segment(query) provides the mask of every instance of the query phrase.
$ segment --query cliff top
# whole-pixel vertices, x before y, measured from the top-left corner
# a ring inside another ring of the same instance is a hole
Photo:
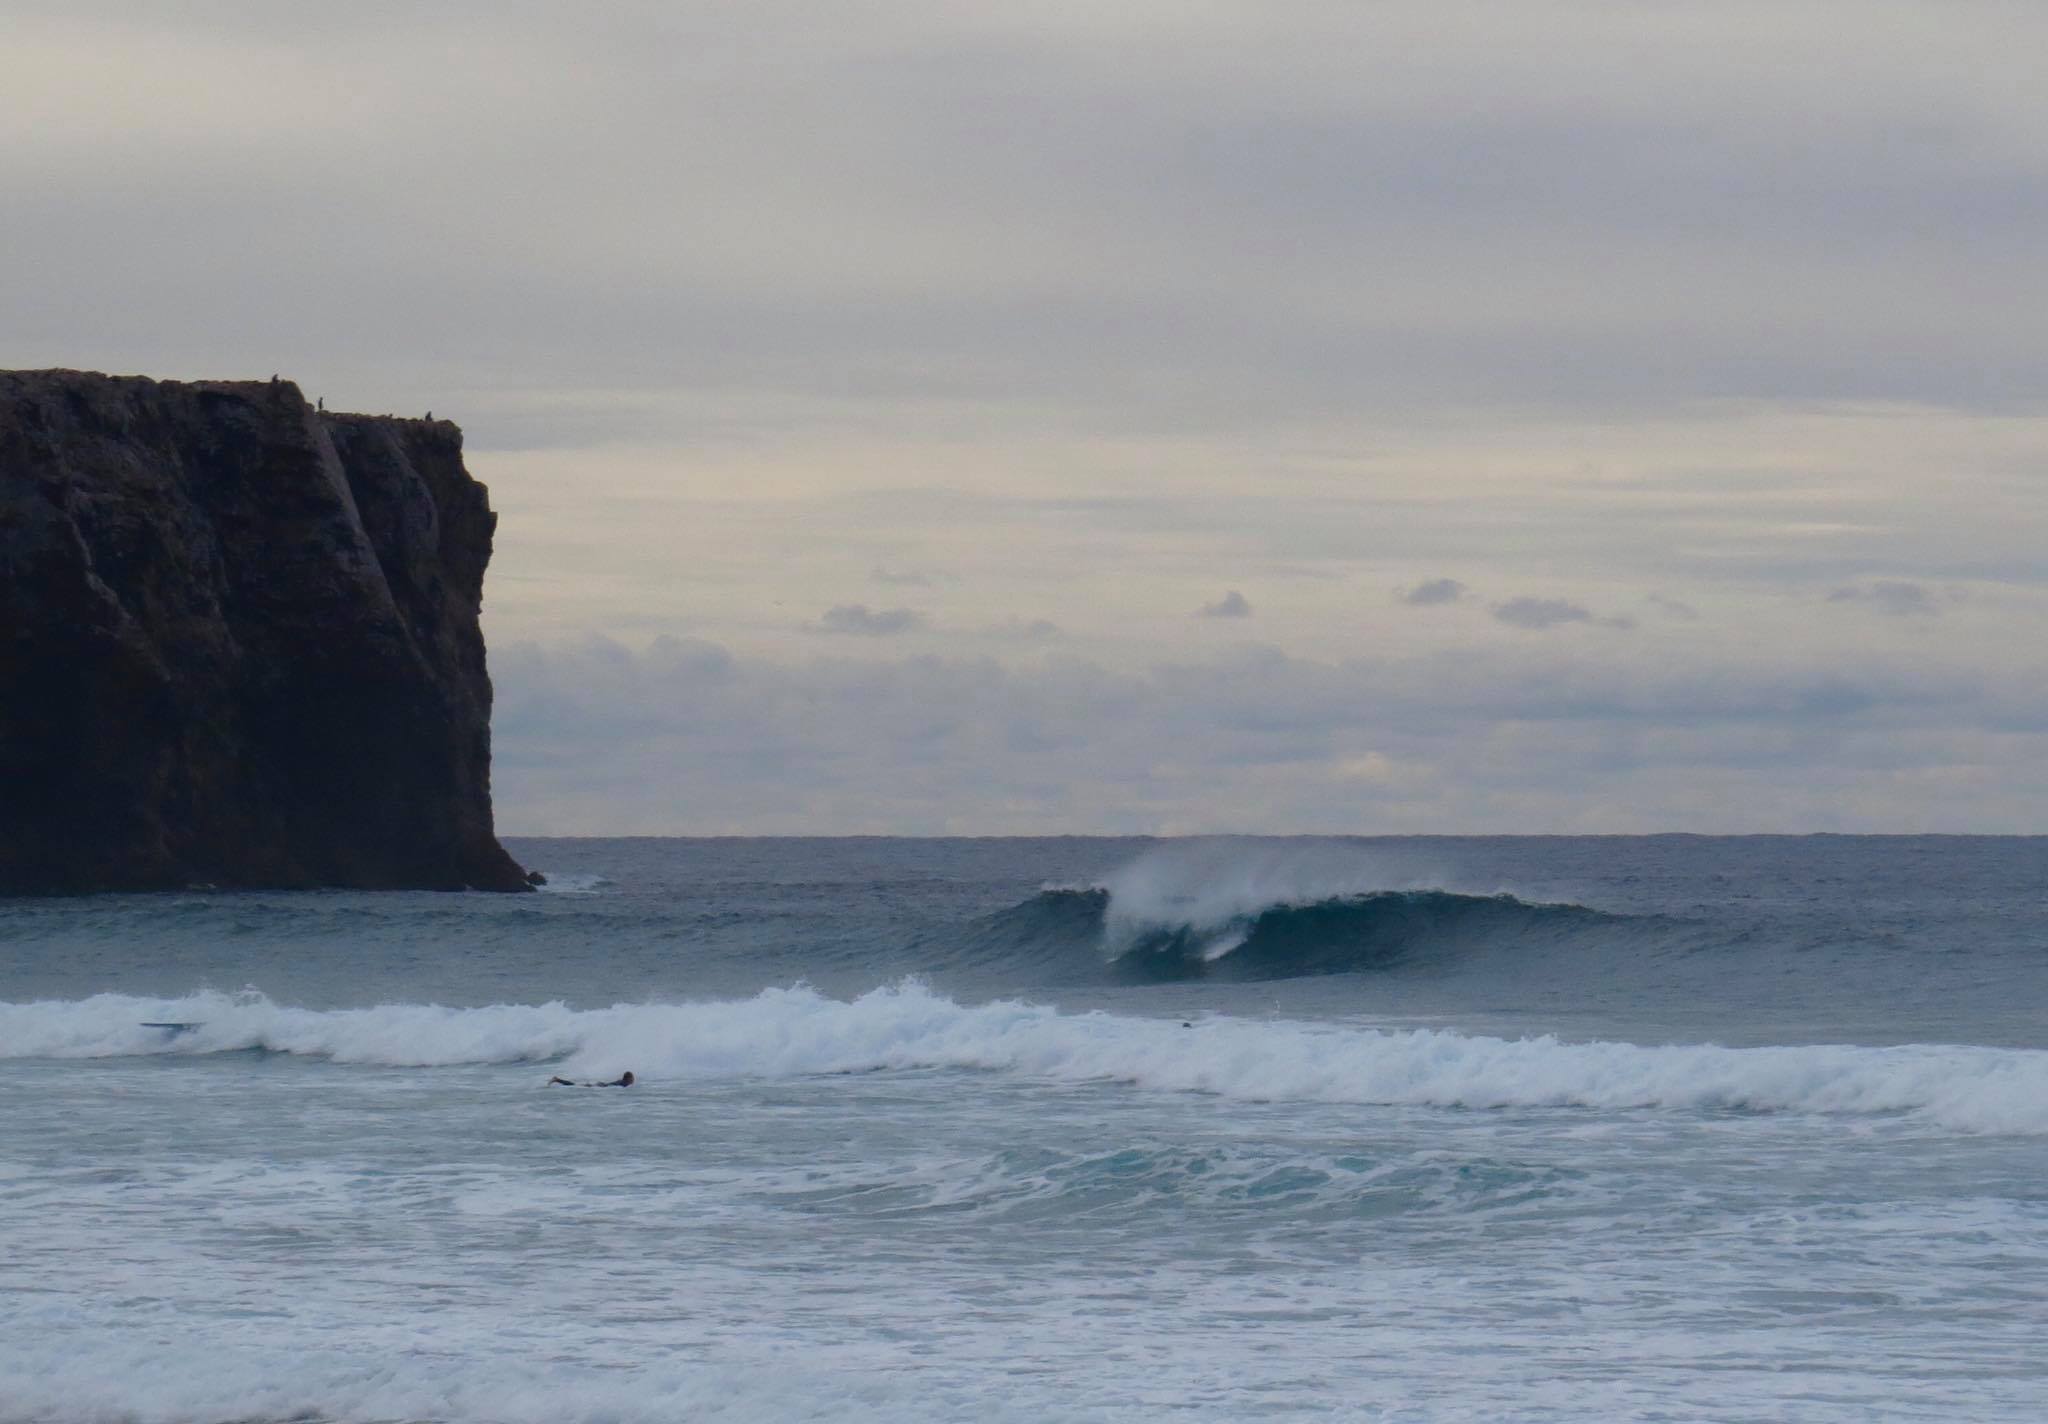
[[[269,398],[308,403],[302,388],[295,381],[277,375],[266,379],[212,379],[170,380],[138,375],[120,375],[62,367],[0,370],[0,391],[10,386],[19,394],[30,396],[68,389],[89,391],[95,388],[123,391],[152,390],[169,394],[187,391],[234,396],[253,401]],[[460,436],[460,426],[452,420],[433,417],[430,411],[419,417],[327,410],[318,398],[313,403],[317,413],[335,421],[386,421],[430,430],[437,434]]]

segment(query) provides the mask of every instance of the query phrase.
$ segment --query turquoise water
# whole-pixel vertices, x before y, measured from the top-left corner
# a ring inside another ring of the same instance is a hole
[[[191,895],[0,903],[0,1240],[0,1420],[1279,1419],[2040,1419],[2048,1396],[2048,841],[1648,838],[1384,841],[567,841],[513,847],[555,878],[542,896]],[[633,1069],[632,1090],[544,1087]]]

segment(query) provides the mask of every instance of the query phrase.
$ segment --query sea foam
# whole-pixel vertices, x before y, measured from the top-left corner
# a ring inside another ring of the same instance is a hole
[[[155,1346],[56,1328],[64,1322],[35,1319],[33,1331],[0,1343],[0,1424],[199,1424],[203,1421],[439,1420],[501,1424],[663,1424],[683,1418],[755,1424],[759,1421],[943,1421],[969,1417],[1002,1421],[1043,1418],[990,1397],[918,1388],[906,1380],[814,1367],[774,1356],[744,1365],[664,1361],[631,1370],[519,1362],[490,1352],[495,1340],[436,1337],[459,1354],[289,1347],[199,1336]]]

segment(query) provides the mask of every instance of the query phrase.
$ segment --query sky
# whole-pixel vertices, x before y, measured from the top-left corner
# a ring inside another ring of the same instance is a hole
[[[334,409],[452,417],[501,517],[483,612],[497,694],[494,783],[502,832],[583,834],[1858,831],[2048,831],[2048,84],[2048,7],[2030,3],[1282,0],[631,3],[0,0],[0,367],[66,366],[172,378],[289,376]]]

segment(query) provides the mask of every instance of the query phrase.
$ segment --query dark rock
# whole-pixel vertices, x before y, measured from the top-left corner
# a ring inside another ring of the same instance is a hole
[[[489,786],[491,692],[478,616],[495,520],[484,487],[466,474],[455,424],[316,412],[291,382],[167,382],[66,371],[0,373],[0,894],[187,887],[531,888],[494,836]]]

